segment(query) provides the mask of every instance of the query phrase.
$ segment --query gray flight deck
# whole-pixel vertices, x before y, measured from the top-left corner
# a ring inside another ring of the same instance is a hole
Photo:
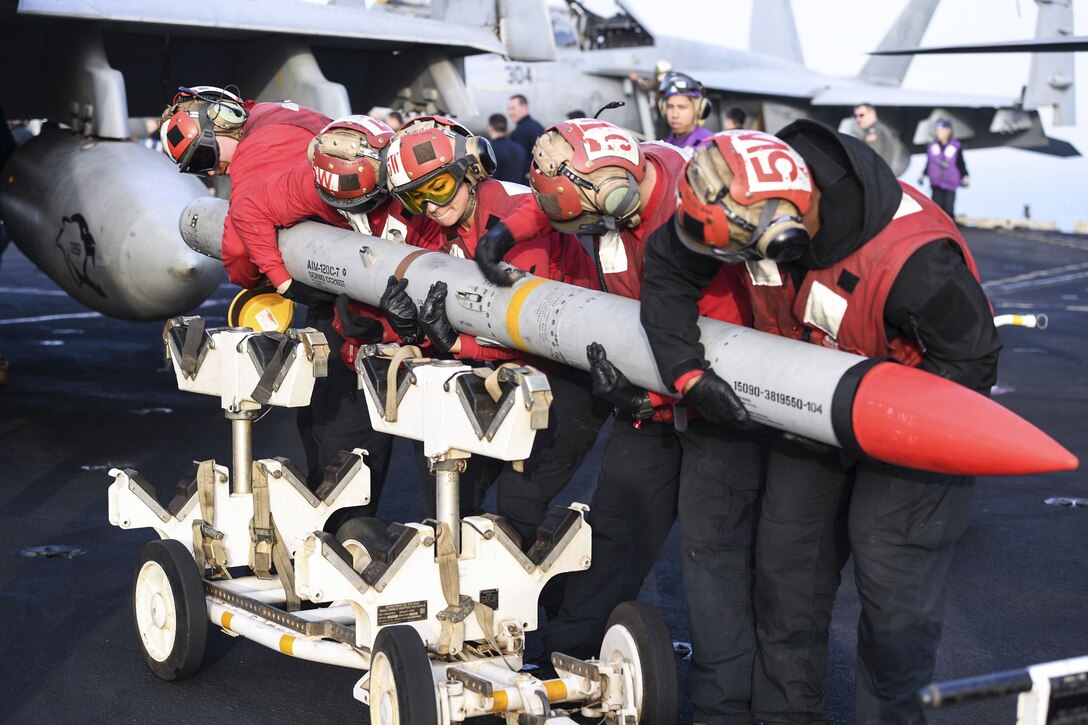
[[[203,668],[189,680],[170,684],[156,679],[143,661],[131,615],[131,588],[137,557],[152,531],[123,531],[108,524],[106,495],[111,465],[137,468],[166,501],[194,458],[230,462],[230,430],[214,398],[177,392],[173,375],[163,371],[159,325],[107,319],[76,304],[11,246],[0,261],[0,354],[10,364],[10,381],[0,395],[0,723],[368,722],[367,709],[350,695],[359,672],[296,660],[211,628]],[[961,543],[950,578],[944,642],[939,653],[938,679],[958,678],[1088,654],[1088,507],[1046,505],[1049,497],[1088,499],[1088,475],[1080,472],[979,481],[970,528]],[[1044,429],[1085,461],[1088,449],[1088,238],[1049,233],[965,230],[997,313],[1046,313],[1049,328],[1002,327],[1003,352],[995,399]],[[835,723],[850,723],[857,602],[848,565],[835,612],[827,692],[827,710]],[[663,610],[676,640],[687,640],[676,531],[642,593]],[[380,514],[386,520],[413,520],[418,508],[418,480],[406,443],[398,443]],[[276,409],[254,427],[254,457],[286,456],[302,461],[293,411]],[[1015,719],[1015,699],[944,710],[930,717],[936,723],[1010,723]],[[600,453],[600,445],[560,500],[590,500]],[[224,282],[200,311],[213,324],[223,324],[232,288]],[[64,545],[82,550],[77,556],[26,557],[24,549]],[[540,651],[539,635],[530,639],[530,655]],[[685,701],[680,722],[691,718]]]

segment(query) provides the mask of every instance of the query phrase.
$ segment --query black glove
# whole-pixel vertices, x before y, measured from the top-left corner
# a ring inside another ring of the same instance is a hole
[[[405,290],[408,283],[407,278],[399,280],[394,276],[390,276],[386,288],[379,302],[379,306],[393,329],[401,338],[404,343],[411,344],[417,344],[422,338],[422,333],[417,320],[417,310],[415,304]]]
[[[292,280],[282,295],[284,297],[295,302],[309,306],[314,306],[331,303],[335,300],[335,295],[329,293],[307,285],[297,280]]]
[[[458,339],[458,333],[452,329],[446,313],[445,301],[447,294],[447,285],[440,280],[431,286],[419,314],[419,322],[422,329],[433,345],[443,353],[448,353]]]
[[[510,287],[523,275],[520,271],[510,266],[502,266],[502,261],[505,256],[514,245],[514,238],[508,228],[501,222],[495,225],[484,235],[479,239],[475,252],[474,258],[482,272],[489,281],[501,287]]]
[[[380,321],[376,319],[352,313],[349,306],[350,300],[346,295],[342,294],[337,297],[334,304],[337,315],[340,320],[344,336],[353,338],[363,343],[380,343],[384,336],[384,328]]]
[[[716,374],[713,370],[706,370],[694,383],[680,401],[686,407],[695,409],[706,419],[715,423],[724,424],[743,429],[750,429],[754,426],[744,405],[730,385]]]
[[[607,359],[605,348],[594,341],[587,348],[587,356],[590,367],[593,394],[600,397],[621,411],[629,414],[638,419],[652,418],[653,408],[648,392],[631,384],[624,374]]]

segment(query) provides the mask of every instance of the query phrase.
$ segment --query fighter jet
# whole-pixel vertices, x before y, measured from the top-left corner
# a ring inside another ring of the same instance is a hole
[[[805,67],[789,0],[753,1],[749,52],[659,34],[627,3],[617,0],[614,15],[592,13],[581,0],[566,0],[566,8],[553,8],[552,22],[558,60],[550,63],[523,63],[488,55],[466,58],[466,75],[476,103],[481,108],[504,108],[509,95],[519,93],[528,97],[534,117],[545,122],[561,120],[574,108],[590,114],[610,101],[624,101],[626,105],[601,117],[655,139],[651,95],[630,80],[631,75],[653,78],[655,65],[662,60],[703,83],[714,103],[706,125],[713,130],[720,130],[725,108],[734,104],[746,110],[752,126],[773,132],[800,117],[811,117],[847,132],[853,123],[852,110],[857,104],[872,103],[880,109],[880,121],[894,132],[897,151],[893,168],[901,174],[911,153],[921,153],[931,134],[932,122],[942,116],[952,120],[957,137],[971,147],[1011,146],[1062,156],[1078,154],[1071,144],[1046,137],[1035,106],[1055,104],[1065,112],[1064,121],[1072,124],[1071,60],[1067,72],[1033,73],[1026,100],[907,90],[900,87],[911,58],[872,58],[854,79],[824,75]],[[911,0],[880,44],[881,48],[917,47],[940,0]],[[1039,1],[1040,32],[1057,35],[1056,27],[1072,27],[1072,9],[1066,4]],[[1036,88],[1063,74],[1068,81],[1068,95],[1036,94]],[[484,127],[487,119],[473,119],[469,126]]]
[[[476,53],[498,53],[523,60],[553,59],[551,40],[529,29],[548,20],[542,0],[478,1],[454,8],[435,2],[431,7],[399,9],[352,0],[323,4],[293,0],[263,0],[246,2],[133,0],[0,0],[0,117],[48,120],[44,132],[0,160],[0,219],[18,248],[76,300],[107,315],[132,320],[165,319],[192,309],[208,297],[221,279],[221,264],[191,251],[177,231],[182,208],[209,190],[195,177],[183,175],[164,157],[129,141],[148,134],[140,117],[157,118],[181,84],[236,84],[246,97],[261,100],[292,100],[336,117],[379,104],[467,117],[478,115],[464,81],[463,57]]]
[[[0,0],[0,107],[8,118],[49,118],[47,130],[0,162],[0,219],[19,248],[74,298],[96,311],[128,320],[162,319],[190,310],[209,296],[221,277],[220,264],[189,251],[176,229],[182,208],[208,191],[197,179],[180,175],[167,160],[127,140],[148,133],[142,125],[134,129],[129,119],[157,116],[181,84],[238,85],[244,96],[261,100],[290,99],[336,117],[382,105],[416,113],[445,112],[482,132],[487,120],[478,110],[504,108],[509,94],[525,93],[537,117],[551,124],[577,108],[589,113],[613,101],[627,101],[606,118],[653,138],[652,98],[631,81],[631,73],[648,76],[661,58],[704,82],[716,103],[708,127],[719,129],[722,109],[731,103],[746,107],[755,126],[774,131],[798,117],[811,116],[836,126],[859,101],[876,103],[904,152],[921,152],[930,121],[939,114],[952,118],[958,136],[972,147],[1009,145],[1065,155],[1077,153],[1070,144],[1046,138],[1036,110],[1007,99],[912,92],[898,88],[910,60],[876,58],[854,79],[828,77],[805,68],[788,0],[762,0],[754,5],[751,46],[760,52],[739,51],[656,34],[633,13],[594,14],[577,0],[549,9],[544,0],[324,0],[248,0],[244,2],[141,0]],[[885,39],[885,47],[917,45],[939,0],[913,0]],[[1040,3],[1040,15],[1051,12],[1050,3]]]

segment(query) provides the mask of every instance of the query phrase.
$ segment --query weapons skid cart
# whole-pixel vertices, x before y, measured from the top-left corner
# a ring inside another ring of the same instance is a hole
[[[156,501],[153,487],[133,470],[111,470],[110,522],[122,528],[153,527],[163,539],[145,545],[135,579],[133,612],[149,667],[163,679],[179,679],[194,673],[202,660],[208,622],[292,656],[369,671],[355,685],[353,696],[370,706],[371,722],[415,725],[456,723],[477,715],[496,714],[510,723],[571,723],[556,703],[619,723],[673,723],[677,712],[676,675],[669,634],[657,610],[641,603],[624,603],[614,611],[599,660],[581,661],[556,653],[552,660],[558,677],[543,681],[519,670],[523,664],[526,632],[536,629],[538,593],[552,576],[590,566],[590,533],[581,504],[552,510],[527,553],[500,516],[459,517],[459,476],[471,454],[518,462],[528,457],[537,429],[546,426],[550,392],[546,378],[533,368],[506,366],[483,377],[462,362],[422,359],[417,348],[371,347],[358,357],[359,376],[376,430],[420,440],[436,477],[436,521],[386,525],[376,519],[350,518],[334,536],[321,530],[328,516],[340,508],[369,503],[370,481],[362,450],[343,454],[314,493],[287,459],[251,460],[251,423],[262,405],[307,405],[315,378],[324,374],[328,350],[321,335],[307,329],[268,334],[233,328],[204,330],[201,318],[176,318],[167,323],[163,340],[181,389],[218,396],[234,430],[234,487],[225,467],[202,461],[166,509]]]

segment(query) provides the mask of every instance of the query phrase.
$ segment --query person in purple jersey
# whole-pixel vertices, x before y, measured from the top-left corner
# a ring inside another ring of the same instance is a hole
[[[954,219],[954,210],[956,189],[968,186],[969,178],[963,155],[961,142],[953,137],[952,123],[947,118],[940,118],[935,123],[935,137],[926,147],[926,164],[918,183],[921,187],[926,177],[930,180],[932,200],[950,217]]]
[[[665,77],[659,90],[658,110],[665,119],[672,133],[663,141],[679,148],[695,148],[713,134],[701,125],[711,112],[711,104],[701,83],[687,75],[680,73],[673,73]]]

